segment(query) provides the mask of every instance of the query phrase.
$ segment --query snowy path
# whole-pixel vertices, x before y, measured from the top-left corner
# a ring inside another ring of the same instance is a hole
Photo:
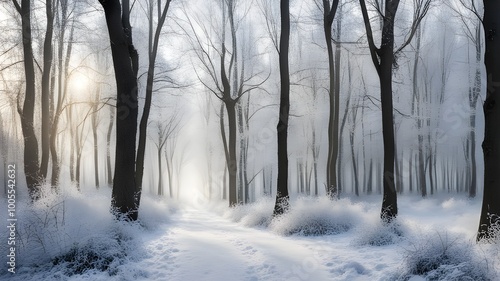
[[[390,253],[391,249],[378,248],[376,253],[362,249],[354,249],[349,243],[348,235],[336,235],[328,241],[324,238],[290,237],[282,237],[263,230],[243,227],[214,214],[194,209],[186,209],[173,215],[169,224],[164,227],[166,233],[149,241],[145,241],[149,257],[140,262],[140,267],[148,273],[147,280],[267,280],[351,280],[384,279],[384,268],[398,266],[398,261],[394,261],[394,254],[384,259],[384,252]],[[362,266],[367,259],[377,262]],[[337,240],[332,245],[332,239]]]

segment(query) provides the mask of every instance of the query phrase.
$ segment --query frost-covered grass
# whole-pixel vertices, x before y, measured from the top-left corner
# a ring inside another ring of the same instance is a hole
[[[425,233],[418,236],[414,235],[412,241],[409,241],[410,247],[404,251],[404,265],[399,279],[406,279],[418,276],[423,277],[427,280],[494,280],[493,272],[488,273],[488,257],[479,252],[480,248],[473,242],[462,236],[445,232],[437,232],[435,233]]]
[[[424,200],[416,196],[404,196],[400,198],[400,216],[389,224],[383,223],[379,217],[380,203],[377,197],[343,199],[334,201],[324,198],[299,197],[291,200],[289,212],[276,218],[272,217],[274,200],[263,199],[252,204],[235,208],[226,212],[225,216],[246,226],[256,226],[265,227],[270,231],[283,236],[296,235],[307,237],[321,236],[330,243],[341,241],[362,252],[376,252],[392,249],[394,255],[400,256],[400,264],[382,280],[500,280],[500,241],[497,230],[488,243],[477,244],[475,240],[480,204],[479,200],[458,199],[444,195]]]
[[[382,223],[379,216],[381,196],[354,197],[331,201],[327,198],[298,197],[291,200],[289,213],[273,218],[274,198],[264,198],[254,203],[229,209],[226,202],[213,202],[195,206],[184,206],[172,201],[143,196],[138,223],[119,222],[109,213],[111,192],[107,187],[96,188],[86,187],[80,193],[70,186],[64,193],[56,196],[48,192],[41,200],[31,205],[22,200],[18,202],[18,232],[17,275],[0,274],[0,280],[135,280],[375,280],[500,280],[500,242],[494,234],[488,243],[476,244],[475,238],[481,201],[440,196],[424,199],[414,196],[400,196],[399,201],[399,217],[389,224]],[[6,253],[6,243],[0,243],[0,253]],[[0,241],[6,241],[6,231],[1,231]],[[3,200],[0,208],[7,208]],[[0,261],[5,264],[5,254]]]
[[[139,222],[133,223],[117,221],[110,212],[111,190],[107,187],[101,187],[98,191],[94,188],[83,188],[81,193],[76,191],[74,186],[67,188],[64,193],[56,194],[49,192],[49,187],[45,186],[42,193],[42,198],[33,204],[26,200],[17,201],[16,258],[16,275],[8,276],[13,280],[25,280],[27,274],[34,280],[64,280],[73,276],[88,275],[101,276],[104,280],[110,276],[119,275],[127,263],[139,260],[144,254],[141,239],[148,231],[152,231],[159,225],[163,225],[168,222],[169,214],[175,211],[175,204],[167,203],[163,200],[159,200],[144,196]],[[6,243],[2,243],[0,247],[2,254],[6,252]],[[2,242],[7,240],[3,237],[7,232],[1,231]]]

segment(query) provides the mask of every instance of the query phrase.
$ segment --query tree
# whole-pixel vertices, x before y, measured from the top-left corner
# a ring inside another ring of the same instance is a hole
[[[106,158],[107,178],[107,185],[112,186],[113,181],[113,177],[111,159],[111,138],[112,134],[113,124],[115,113],[115,109],[114,107],[110,107],[109,121],[108,126],[106,137]]]
[[[289,0],[280,0],[281,28],[279,51],[280,83],[280,95],[279,118],[277,128],[278,162],[277,190],[276,201],[274,209],[274,216],[280,215],[287,211],[289,206],[288,181],[288,153],[287,144],[288,128],[290,101],[289,99],[290,91],[290,80],[288,59],[289,49],[290,21]]]
[[[52,166],[51,182],[51,186],[54,187],[58,186],[60,170],[60,166],[57,148],[57,142],[59,123],[61,119],[64,108],[63,105],[66,99],[68,91],[69,65],[73,47],[74,25],[74,16],[71,21],[71,27],[69,36],[66,40],[66,30],[70,21],[68,14],[68,0],[64,0],[62,1],[58,1],[60,5],[60,11],[57,15],[57,21],[59,28],[59,35],[57,47],[57,68],[58,72],[57,79],[57,90],[58,88],[57,98],[53,111],[50,136],[50,150]],[[71,181],[75,178],[70,164],[70,169]],[[66,52],[64,54],[64,43],[67,40]],[[73,9],[77,3],[73,2]],[[74,157],[72,150],[71,157]]]
[[[40,186],[39,185],[41,177],[39,166],[39,156],[38,143],[33,122],[34,118],[36,91],[35,93],[35,74],[33,53],[32,46],[31,17],[31,0],[22,0],[20,6],[17,0],[13,0],[14,5],[21,16],[23,55],[24,59],[25,89],[24,103],[22,109],[18,104],[18,111],[20,115],[24,142],[24,169],[28,190],[32,201],[39,199]]]
[[[337,166],[336,166],[339,150],[339,96],[340,92],[339,67],[335,67],[334,60],[332,26],[337,10],[339,0],[333,0],[330,5],[330,0],[323,0],[323,22],[324,34],[327,47],[329,71],[329,84],[328,88],[329,98],[329,111],[328,134],[328,146],[327,169],[327,193],[331,199],[338,195],[337,178]],[[335,61],[340,66],[340,48],[337,46]]]
[[[482,207],[478,232],[477,239],[478,240],[491,238],[495,234],[491,231],[500,225],[500,132],[499,128],[500,112],[500,106],[496,101],[500,93],[500,37],[496,34],[498,26],[500,25],[500,1],[483,0],[484,6],[483,26],[485,34],[485,49],[484,62],[486,67],[487,79],[487,86],[486,99],[483,106],[485,121],[485,133],[484,140],[482,145],[484,158],[484,190]]]
[[[157,0],[157,25],[155,30],[153,32],[154,12],[154,5],[153,0],[149,0],[149,8],[148,12],[149,28],[148,55],[148,67],[146,87],[146,94],[145,103],[139,129],[139,139],[137,153],[136,171],[137,197],[137,203],[139,205],[142,188],[142,184],[145,156],[147,130],[148,122],[151,106],[154,82],[155,74],[156,61],[161,32],[165,23],[171,0],[166,0],[162,9],[162,0]]]
[[[372,29],[365,0],[360,0],[360,3],[367,36],[369,49],[372,61],[379,77],[382,113],[382,121],[384,156],[383,179],[383,199],[381,211],[381,216],[384,221],[390,221],[397,216],[398,211],[397,202],[397,196],[394,179],[395,177],[394,165],[395,159],[395,144],[394,129],[392,75],[397,56],[411,41],[420,23],[430,7],[430,0],[415,0],[413,20],[409,33],[402,45],[396,50],[394,36],[394,23],[400,0],[385,0],[384,9],[382,16],[382,21],[381,42],[380,47],[376,47],[373,36]],[[382,13],[381,5],[377,0],[375,2],[378,13]]]
[[[91,102],[92,106],[92,114],[91,118],[93,141],[93,147],[94,169],[94,181],[96,188],[99,188],[99,177],[98,144],[98,136],[97,132],[100,121],[99,113],[100,93],[100,85],[96,86],[94,100]]]
[[[162,157],[162,153],[165,146],[172,135],[176,130],[179,124],[179,122],[175,116],[170,118],[165,121],[156,121],[157,133],[157,140],[153,141],[157,149],[158,165],[159,174],[158,183],[158,190],[157,195],[164,196],[163,182]],[[172,197],[171,176],[170,170],[170,166],[168,154],[166,154],[167,166],[167,170],[169,177],[169,196]]]
[[[204,87],[221,101],[227,112],[228,130],[228,137],[226,138],[223,113],[220,115],[221,133],[229,178],[229,206],[238,205],[237,182],[238,168],[237,149],[237,105],[243,95],[261,86],[267,79],[253,83],[258,74],[253,72],[244,54],[238,59],[238,48],[242,48],[241,44],[236,43],[237,26],[235,20],[230,20],[234,15],[237,4],[235,0],[222,0],[220,3],[222,12],[221,25],[216,28],[220,33],[214,34],[208,30],[213,30],[213,26],[204,25],[202,20],[193,21],[191,16],[185,11],[189,31],[186,27],[180,26],[188,36],[187,37],[196,57],[201,64],[201,70],[195,70],[198,79]],[[233,31],[228,34],[231,41],[231,48],[226,43],[227,38],[226,33],[227,27]],[[202,77],[200,71],[204,73],[208,78]],[[214,37],[221,41],[215,43]],[[239,73],[236,68],[240,69]]]
[[[137,85],[138,55],[132,41],[132,32],[129,19],[130,15],[129,4],[129,0],[123,0],[121,4],[119,0],[99,0],[104,10],[110,41],[117,91],[116,135],[116,146],[115,169],[113,182],[112,199],[112,206],[117,217],[133,221],[138,219],[138,208],[135,172],[136,146],[137,124],[138,109],[137,100]]]
[[[482,46],[481,25],[481,17],[478,10],[477,0],[460,0],[459,2],[461,7],[468,11],[470,13],[465,13],[459,8],[450,6],[461,20],[463,29],[465,34],[474,47],[474,74],[469,76],[469,80],[473,77],[473,81],[469,81],[468,101],[470,113],[469,118],[469,125],[470,129],[466,141],[465,148],[466,164],[469,171],[466,173],[468,179],[467,184],[469,188],[469,197],[474,198],[477,192],[476,149],[476,136],[475,132],[476,122],[476,111],[478,98],[480,97],[482,84],[481,73]],[[468,54],[468,60],[470,60],[470,54]]]
[[[47,16],[46,31],[44,40],[43,55],[43,65],[41,99],[42,125],[41,128],[41,143],[42,151],[40,167],[40,172],[43,179],[47,177],[49,159],[50,157],[50,139],[51,125],[50,101],[51,91],[50,86],[53,55],[52,46],[52,41],[54,25],[54,14],[53,10],[54,2],[53,0],[47,0],[45,5],[46,7],[46,18]]]

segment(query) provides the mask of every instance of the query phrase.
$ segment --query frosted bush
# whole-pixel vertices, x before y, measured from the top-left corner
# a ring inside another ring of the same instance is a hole
[[[452,237],[447,233],[436,233],[432,235],[423,235],[423,237],[418,237],[412,247],[412,249],[408,249],[404,259],[405,267],[402,274],[399,279],[402,280],[407,280],[413,276],[421,276],[428,280],[490,280],[487,269],[483,260],[479,258],[474,249],[473,242],[460,237]]]
[[[271,221],[273,212],[274,202],[271,197],[264,197],[253,203],[244,205],[239,205],[232,209],[227,212],[225,216],[236,222],[240,222],[244,225],[249,227],[253,227],[260,226],[267,227]]]
[[[381,246],[394,244],[401,241],[407,231],[406,227],[397,219],[389,223],[384,223],[377,217],[375,221],[367,223],[358,227],[356,232],[357,236],[353,240],[353,244],[359,246],[369,245],[374,246]]]
[[[59,271],[63,272],[65,275],[70,276],[77,274],[82,274],[92,270],[101,271],[106,271],[110,275],[115,275],[117,271],[117,267],[122,263],[126,255],[126,248],[120,240],[102,236],[100,237],[94,237],[83,243],[75,244],[70,251],[56,257],[52,261],[54,266],[59,268]]]
[[[363,222],[362,209],[361,205],[352,203],[346,199],[332,201],[325,196],[320,198],[299,198],[291,203],[289,212],[273,219],[270,225],[271,230],[282,235],[290,235],[295,234],[307,236],[327,235],[345,232],[354,226]]]

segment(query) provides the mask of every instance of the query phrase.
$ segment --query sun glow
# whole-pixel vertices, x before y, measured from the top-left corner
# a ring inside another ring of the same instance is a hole
[[[72,90],[77,91],[83,91],[87,89],[89,84],[89,80],[88,77],[81,73],[77,72],[72,75],[71,76],[69,80],[69,84]]]

